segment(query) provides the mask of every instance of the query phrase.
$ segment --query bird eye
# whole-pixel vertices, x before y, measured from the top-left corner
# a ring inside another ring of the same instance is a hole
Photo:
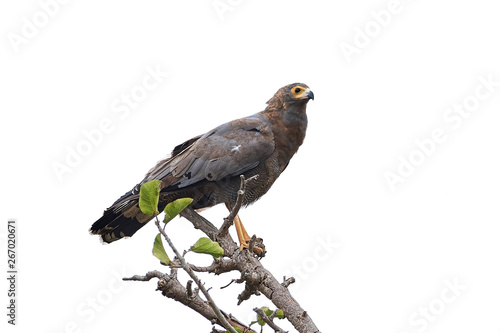
[[[299,88],[295,88],[294,92],[297,93],[298,93],[302,90]]]

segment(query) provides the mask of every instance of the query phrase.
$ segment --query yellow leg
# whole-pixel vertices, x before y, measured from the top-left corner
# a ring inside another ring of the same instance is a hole
[[[238,215],[236,215],[234,221],[235,226],[238,236],[240,243],[240,250],[244,249],[244,245],[248,246],[249,241],[250,243],[251,238],[246,231]]]
[[[238,238],[240,243],[240,250],[242,250],[249,247],[249,243],[252,239],[248,234],[242,223],[242,222],[238,215],[236,215],[234,219],[234,223],[237,233]],[[256,244],[254,245],[253,252],[258,255],[261,256],[265,250],[265,247],[262,242],[262,239],[258,238],[256,240]],[[227,207],[230,212],[232,210],[231,209],[227,203],[226,206]]]

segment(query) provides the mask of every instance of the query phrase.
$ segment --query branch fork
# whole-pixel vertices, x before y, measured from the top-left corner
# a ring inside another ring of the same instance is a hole
[[[154,278],[158,278],[158,288],[164,296],[171,298],[189,307],[206,318],[213,324],[217,324],[225,328],[224,332],[213,327],[212,332],[224,333],[228,331],[232,333],[238,332],[232,327],[237,327],[245,333],[256,333],[250,327],[242,323],[232,316],[219,309],[203,284],[194,272],[207,272],[217,275],[233,271],[239,271],[242,276],[238,279],[234,279],[221,288],[225,288],[233,283],[244,284],[244,289],[237,297],[239,305],[253,295],[263,295],[285,314],[285,318],[292,324],[299,333],[321,333],[308,314],[292,296],[287,287],[296,281],[293,277],[286,278],[280,283],[262,264],[253,254],[252,249],[258,241],[254,236],[249,244],[250,251],[240,251],[238,246],[231,237],[228,231],[242,204],[247,184],[259,176],[256,175],[247,179],[242,175],[235,205],[224,220],[223,224],[219,230],[209,221],[188,207],[179,214],[191,222],[195,228],[201,230],[213,241],[217,241],[224,251],[224,257],[215,259],[210,266],[202,267],[187,263],[183,255],[178,251],[156,218],[156,224],[160,233],[175,253],[176,257],[170,264],[170,274],[154,271],[150,271],[143,276],[137,275],[122,279],[128,281],[149,281]],[[262,309],[256,308],[254,310],[260,318],[276,332],[281,333],[287,333],[273,322],[275,315],[267,316]],[[177,278],[177,271],[180,267],[185,270],[191,279],[185,285],[181,284]],[[199,295],[198,290],[203,294],[204,299]],[[193,289],[193,281],[197,287]]]

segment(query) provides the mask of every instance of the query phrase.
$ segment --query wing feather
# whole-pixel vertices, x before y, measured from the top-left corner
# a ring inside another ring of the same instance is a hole
[[[170,181],[163,186],[167,189],[185,187],[204,180],[217,181],[229,176],[236,176],[256,167],[274,152],[275,146],[270,124],[264,116],[258,114],[246,118],[238,119],[220,126],[202,136],[189,140],[182,144],[177,146],[185,148],[172,157],[159,162],[147,175],[141,184],[150,180],[156,179],[163,180],[169,177]]]

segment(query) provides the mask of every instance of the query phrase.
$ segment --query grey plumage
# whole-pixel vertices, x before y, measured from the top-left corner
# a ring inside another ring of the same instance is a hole
[[[173,200],[184,197],[193,198],[192,208],[197,209],[204,208],[223,203],[233,206],[235,202],[241,174],[249,177],[258,174],[258,178],[249,184],[243,202],[244,206],[250,204],[265,194],[284,169],[303,141],[307,124],[305,109],[308,100],[314,97],[305,84],[296,83],[281,88],[268,103],[268,107],[262,112],[223,124],[204,134],[193,138],[175,147],[170,157],[160,161],[148,172],[143,180],[114,203],[90,229],[93,234],[101,235],[103,241],[108,243],[133,234],[153,217],[141,212],[138,207],[138,194],[141,185],[148,181],[156,179],[161,180],[160,209]]]

